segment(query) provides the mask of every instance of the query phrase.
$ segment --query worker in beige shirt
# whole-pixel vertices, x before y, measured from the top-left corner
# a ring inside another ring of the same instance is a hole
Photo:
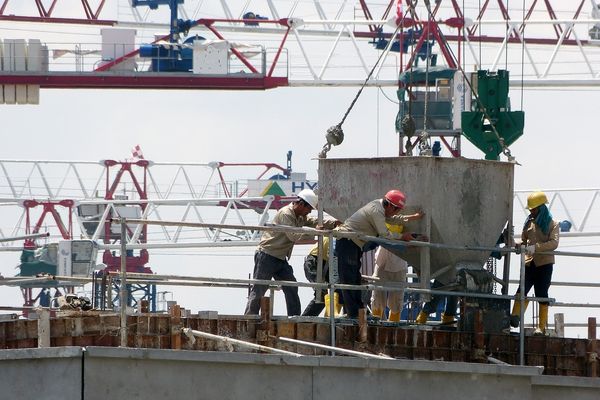
[[[313,239],[315,235],[310,235],[287,232],[265,231],[262,236],[254,257],[255,264],[253,274],[253,279],[268,280],[296,281],[292,267],[288,262],[291,256],[295,242],[306,239]],[[314,192],[309,189],[305,189],[298,193],[298,199],[277,211],[272,223],[276,225],[295,227],[317,227],[317,218],[308,215],[312,210],[317,208],[318,200]],[[260,307],[260,301],[269,286],[263,285],[252,285],[244,314],[258,314]],[[288,316],[301,315],[301,306],[297,287],[283,286],[283,290],[286,302]],[[336,220],[326,220],[323,225],[325,228],[332,229],[338,224]]]
[[[517,247],[525,253],[525,297],[533,285],[536,297],[542,297],[547,298],[552,276],[555,259],[554,255],[538,254],[542,252],[555,250],[559,243],[559,224],[554,220],[546,205],[548,200],[544,192],[539,191],[529,194],[527,201],[527,207],[531,212],[525,222],[521,236],[521,243],[517,243]],[[544,335],[547,324],[549,303],[540,301],[538,325],[534,334]],[[510,321],[511,326],[518,327],[520,322],[520,302],[518,298],[514,303]],[[520,285],[515,295],[519,296],[521,289]],[[525,308],[529,305],[526,300]]]
[[[356,232],[371,236],[376,236],[393,239],[397,238],[386,228],[386,222],[395,225],[402,224],[412,219],[420,219],[424,215],[421,211],[409,216],[399,214],[404,207],[406,199],[405,195],[399,190],[389,190],[383,198],[374,200],[368,203],[348,218],[337,230],[345,232]],[[363,252],[369,250],[368,244],[357,238],[348,239],[344,238],[337,240],[334,252],[338,259],[338,267],[340,283],[344,284],[359,285],[361,281],[361,260]],[[342,294],[344,308],[349,318],[358,318],[358,309],[364,307],[360,291],[343,289]],[[402,240],[410,241],[417,236],[405,231],[401,236]]]

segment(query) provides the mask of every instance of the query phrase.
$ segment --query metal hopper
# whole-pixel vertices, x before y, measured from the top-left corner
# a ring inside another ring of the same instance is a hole
[[[514,167],[513,163],[457,158],[419,157],[396,157],[392,158],[344,159],[319,159],[319,200],[324,210],[339,220],[344,220],[369,201],[382,197],[390,189],[399,189],[407,195],[406,214],[422,209],[426,214],[426,219],[405,225],[406,230],[427,234],[431,242],[454,245],[494,247],[503,229],[512,216],[512,200]],[[430,248],[428,254],[416,248],[410,248],[398,254],[414,267],[422,270],[422,278],[428,280],[429,274],[446,284],[453,280],[457,265],[465,264],[471,267],[482,267],[489,256],[488,252]]]

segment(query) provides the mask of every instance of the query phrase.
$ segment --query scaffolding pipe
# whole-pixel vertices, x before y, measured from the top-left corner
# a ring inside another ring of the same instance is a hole
[[[466,246],[427,242],[415,241],[405,241],[381,238],[367,235],[357,232],[348,232],[325,230],[306,227],[295,227],[280,225],[275,225],[267,224],[263,226],[255,225],[224,224],[206,223],[193,223],[174,221],[165,221],[138,219],[126,219],[126,223],[168,226],[175,226],[205,228],[228,229],[238,229],[281,232],[287,232],[318,235],[332,235],[337,238],[357,238],[367,242],[372,241],[379,243],[400,244],[413,247],[424,247],[453,250],[484,251],[505,253],[521,253],[519,249],[511,247]],[[567,256],[600,258],[600,253],[573,252],[557,251],[545,251],[537,254]]]
[[[468,292],[452,291],[406,287],[395,285],[374,285],[372,284],[362,285],[340,284],[330,285],[326,283],[317,283],[290,281],[267,280],[245,279],[215,278],[209,277],[178,277],[182,281],[186,280],[206,283],[207,282],[226,283],[246,285],[251,284],[269,286],[283,286],[306,287],[326,289],[333,285],[336,289],[359,290],[377,290],[398,291],[403,290],[407,292],[411,292],[423,294],[430,294],[446,296],[454,296],[478,298],[487,298],[515,300],[517,297],[509,295],[502,295]],[[146,274],[140,273],[128,273],[127,276],[141,282],[156,284],[162,284],[161,275]],[[544,301],[554,303],[555,298],[527,297],[527,300],[536,301]],[[146,282],[143,278],[149,278]],[[111,275],[116,274],[111,271]]]
[[[126,242],[127,226],[124,219],[120,218],[121,230],[121,235],[120,239],[121,243],[120,266],[120,297],[119,301],[120,309],[120,347],[127,347],[127,317],[126,313],[128,301],[128,296],[126,282]]]
[[[350,350],[337,347],[324,345],[316,343],[299,340],[286,337],[270,336],[272,338],[276,339],[280,341],[294,344],[307,346],[339,353],[344,354],[351,355],[364,358],[379,359],[388,360],[395,360],[394,358],[389,356],[383,355],[379,355]]]
[[[20,240],[33,239],[47,237],[51,236],[49,232],[45,232],[43,233],[30,234],[26,235],[18,236],[6,238],[0,238],[0,242],[8,242]]]
[[[200,337],[217,341],[227,344],[237,345],[249,348],[260,351],[271,353],[281,354],[286,355],[297,357],[302,357],[302,355],[300,354],[283,350],[257,344],[227,337],[208,333],[187,328],[182,328],[182,332],[189,338],[194,338],[194,336]]]

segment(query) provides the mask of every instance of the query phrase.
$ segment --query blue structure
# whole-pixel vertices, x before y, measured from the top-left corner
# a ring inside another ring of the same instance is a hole
[[[178,5],[184,3],[184,0],[132,0],[132,7],[146,6],[153,10],[157,9],[160,5],[169,5],[171,14],[170,19],[170,30],[169,41],[171,45],[167,47],[155,44],[144,45],[140,47],[140,57],[145,57],[152,58],[152,71],[157,72],[189,72],[192,68],[192,50],[188,48],[181,48],[178,46],[180,34],[186,36],[191,28],[197,25],[196,21],[188,20],[183,20],[178,18]],[[204,38],[198,36],[187,39],[184,44],[192,43],[196,40],[204,40]]]

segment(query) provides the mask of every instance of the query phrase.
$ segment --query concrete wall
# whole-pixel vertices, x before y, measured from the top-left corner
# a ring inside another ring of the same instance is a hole
[[[220,399],[325,399],[330,400],[360,398],[395,399],[400,397],[408,398],[481,399],[549,400],[566,398],[587,399],[600,399],[600,379],[592,378],[541,376],[541,368],[442,362],[399,360],[368,360],[346,357],[296,357],[260,354],[90,347],[85,348],[59,348],[0,351],[0,382],[2,386],[2,398],[82,399],[150,399],[161,398],[180,399],[185,398]]]

